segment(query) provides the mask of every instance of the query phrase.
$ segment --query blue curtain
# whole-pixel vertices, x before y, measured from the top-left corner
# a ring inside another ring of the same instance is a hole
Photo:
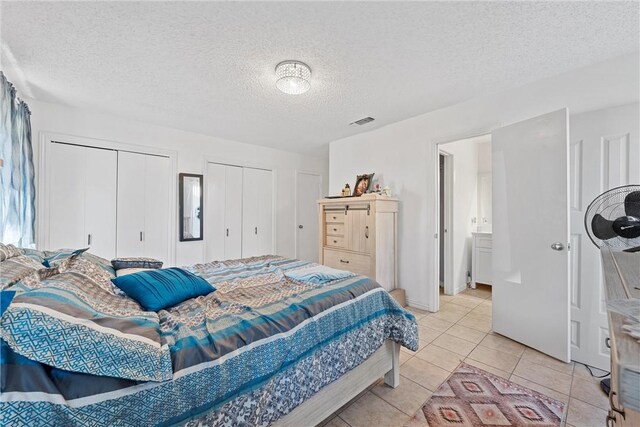
[[[33,159],[30,111],[27,104],[17,98],[15,88],[6,78],[4,74],[0,71],[0,158],[3,162],[0,172],[0,242],[5,243],[11,243],[21,247],[33,247],[35,242],[35,175]]]

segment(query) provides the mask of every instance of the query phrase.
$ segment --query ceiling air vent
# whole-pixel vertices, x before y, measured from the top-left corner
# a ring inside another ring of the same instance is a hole
[[[370,117],[366,117],[350,123],[350,125],[362,125],[366,124],[375,120],[374,118]]]

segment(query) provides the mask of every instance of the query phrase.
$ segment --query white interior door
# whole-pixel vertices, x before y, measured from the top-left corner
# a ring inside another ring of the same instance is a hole
[[[170,218],[171,206],[170,193],[173,189],[171,174],[171,162],[169,158],[155,155],[145,155],[145,204],[144,209],[145,219],[144,230],[142,238],[144,245],[144,252],[145,256],[161,260],[166,264],[169,260],[170,232]]]
[[[606,370],[610,370],[609,350],[605,344],[608,333],[608,329],[600,254],[586,234],[583,221],[586,209],[592,200],[604,191],[616,187],[640,182],[640,153],[639,122],[640,112],[637,103],[571,116],[571,146],[570,155],[571,177],[570,207],[571,211],[571,248],[572,270],[570,300],[571,304],[571,355],[573,360]]]
[[[113,259],[116,255],[116,234],[117,164],[117,152],[113,150],[87,148],[85,159],[85,233],[90,237],[88,241],[91,253],[107,259]]]
[[[241,167],[229,166],[225,166],[225,201],[224,205],[225,231],[224,259],[234,259],[241,258],[243,249],[242,247],[243,199],[243,170]]]
[[[569,255],[567,247],[569,240],[569,224],[568,109],[564,109],[498,129],[492,135],[493,194],[493,329],[497,332],[563,361],[570,362],[569,328]]]
[[[226,166],[221,164],[209,163],[207,169],[207,174],[205,188],[205,215],[204,228],[206,253],[205,258],[205,262],[225,259],[225,244],[226,236],[225,213],[226,177]]]
[[[117,217],[117,256],[122,257],[140,257],[145,256],[144,244],[143,240],[145,227],[145,201],[146,197],[145,184],[145,155],[141,154],[121,151],[118,155],[118,194]]]
[[[84,225],[85,215],[84,209],[85,203],[85,183],[83,178],[85,174],[85,147],[56,143],[52,143],[49,148],[47,162],[50,168],[48,185],[49,193],[49,238],[47,250],[55,250],[65,248],[86,248],[87,238],[84,232],[85,224]]]
[[[296,258],[303,260],[315,262],[319,262],[319,251],[318,208],[317,201],[321,196],[321,176],[319,175],[302,172],[297,172],[296,178]]]

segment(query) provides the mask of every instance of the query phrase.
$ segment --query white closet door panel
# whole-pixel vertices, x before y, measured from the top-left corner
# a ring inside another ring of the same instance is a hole
[[[117,185],[117,151],[87,148],[85,160],[85,233],[91,236],[90,252],[106,259],[113,259],[116,254],[116,207]]]
[[[117,256],[122,257],[130,257],[145,256],[144,243],[140,233],[144,233],[145,225],[145,160],[146,156],[142,154],[126,152],[118,152],[118,193],[117,216]]]
[[[265,170],[257,170],[256,176],[259,177],[258,196],[258,204],[257,237],[257,255],[266,255],[274,253],[273,242],[273,175],[271,171]]]
[[[241,258],[243,254],[242,226],[243,220],[243,197],[242,193],[243,185],[243,171],[241,167],[225,166],[225,202],[224,206],[225,228],[225,248],[224,259],[231,259]]]
[[[263,184],[262,179],[263,176],[259,170],[250,168],[243,168],[243,186],[242,197],[243,201],[242,222],[242,226],[243,232],[242,237],[242,258],[255,256],[259,254],[258,234],[260,201],[260,192]]]
[[[172,191],[171,165],[170,158],[150,155],[145,155],[145,204],[144,211],[145,219],[143,236],[144,256],[162,260],[165,264],[169,262],[169,242],[170,236],[169,229],[171,208],[170,203],[170,191]]]
[[[75,248],[86,247],[87,240],[84,230],[85,171],[85,152],[86,148],[67,144],[51,143],[47,160],[50,170],[48,187],[49,191],[49,240],[47,250],[54,250],[64,248]]]
[[[225,243],[226,235],[225,212],[226,176],[226,166],[218,164],[209,163],[207,169],[207,174],[205,186],[205,207],[204,236],[206,249],[205,258],[205,262],[225,259]]]

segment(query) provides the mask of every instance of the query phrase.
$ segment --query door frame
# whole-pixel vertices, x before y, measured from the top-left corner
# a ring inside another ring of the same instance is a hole
[[[299,175],[303,174],[317,176],[319,177],[319,184],[318,192],[322,198],[323,179],[323,175],[321,173],[309,171],[308,170],[296,169],[295,171],[294,190],[295,194],[294,199],[294,258],[298,259],[298,231],[297,231],[299,223],[298,213],[298,185]]]
[[[437,248],[438,266],[438,291],[439,293],[440,271],[440,244],[443,239],[444,243],[444,253],[445,257],[444,264],[444,274],[443,285],[445,294],[449,295],[453,295],[454,290],[453,277],[453,266],[452,262],[453,254],[453,235],[454,231],[453,214],[454,195],[453,190],[454,169],[455,159],[454,155],[444,150],[438,149],[438,194],[437,201],[438,205],[437,232],[436,230],[438,244]],[[440,231],[442,220],[440,216],[440,189],[441,187],[439,170],[440,156],[444,157],[444,224],[445,234],[441,235]]]
[[[433,141],[433,157],[432,170],[435,175],[434,189],[435,199],[433,215],[434,245],[433,247],[432,282],[431,288],[428,293],[428,297],[430,311],[436,312],[439,311],[440,300],[439,295],[439,272],[440,260],[439,247],[440,243],[439,222],[440,203],[439,198],[440,189],[439,168],[439,156],[441,152],[451,155],[440,147],[446,144],[488,135],[492,133],[494,129],[500,128],[503,124],[499,123],[492,127],[456,137],[450,137],[440,140]],[[450,168],[451,178],[450,177],[451,189],[451,205],[450,214],[453,215],[454,204],[453,199],[453,163]],[[453,231],[453,222],[450,217],[450,225],[448,238],[452,239]],[[452,244],[450,243],[449,261],[452,262]],[[451,272],[449,277],[452,277],[453,266],[451,266]],[[445,290],[447,276],[445,275]],[[445,264],[445,274],[447,271],[447,267]],[[444,250],[447,251],[446,245]]]

